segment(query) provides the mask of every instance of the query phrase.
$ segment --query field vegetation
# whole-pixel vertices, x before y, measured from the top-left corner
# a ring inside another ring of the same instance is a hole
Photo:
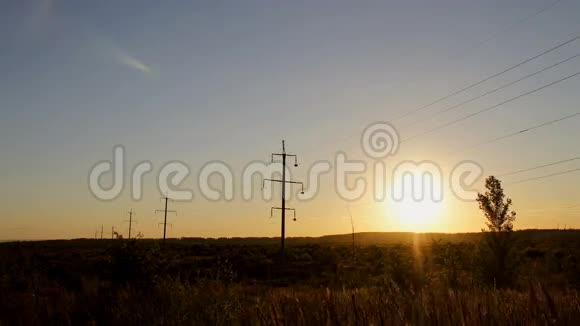
[[[350,235],[290,239],[286,259],[281,261],[277,239],[170,239],[163,249],[159,240],[80,240],[5,243],[0,246],[0,323],[6,325],[189,324],[258,324],[269,325],[292,324],[482,324],[508,323],[513,324],[570,324],[580,319],[580,230],[527,230],[514,232],[510,282],[499,285],[489,273],[487,253],[482,248],[482,233],[456,234],[370,233],[356,234],[356,249],[352,247]]]

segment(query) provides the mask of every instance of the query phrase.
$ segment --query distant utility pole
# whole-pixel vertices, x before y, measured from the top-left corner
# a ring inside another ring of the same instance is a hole
[[[131,239],[132,224],[133,220],[132,222],[132,216],[137,214],[133,213],[135,212],[132,212],[132,208],[128,213],[129,213],[129,218],[128,223],[129,221],[128,239]]]
[[[103,237],[103,224],[101,228],[100,238],[102,241]]]
[[[351,207],[347,205],[347,209],[350,219],[352,234],[352,243],[353,257],[354,257],[356,253],[355,240],[355,231],[353,217],[350,208]]]
[[[176,211],[171,210],[168,210],[168,201],[171,199],[166,196],[161,198],[161,199],[165,201],[165,206],[164,210],[156,210],[156,213],[160,212],[164,212],[164,222],[158,224],[163,224],[164,229],[163,232],[163,244],[162,242],[163,247],[165,247],[166,237],[166,227],[168,223],[167,222],[167,213],[169,212],[177,214]]]
[[[294,213],[294,221],[296,221],[295,209],[290,208],[286,208],[286,200],[285,196],[286,192],[286,183],[295,184],[300,184],[302,188],[301,193],[304,194],[304,187],[302,182],[290,181],[286,181],[286,161],[287,157],[294,157],[294,166],[297,167],[298,165],[297,160],[297,156],[292,154],[287,154],[285,148],[285,142],[286,141],[282,140],[282,153],[272,153],[271,158],[273,164],[274,162],[274,156],[282,156],[282,180],[274,179],[263,179],[263,188],[266,181],[274,182],[278,182],[282,183],[282,190],[281,207],[271,207],[271,216],[274,209],[278,209],[281,210],[281,254],[283,259],[285,251],[285,216],[286,210],[292,210]]]
[[[112,239],[115,239],[114,234],[115,236],[114,226],[112,226]]]

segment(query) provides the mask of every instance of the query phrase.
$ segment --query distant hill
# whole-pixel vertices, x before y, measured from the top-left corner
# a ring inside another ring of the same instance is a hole
[[[359,233],[355,233],[355,243],[358,245],[379,245],[402,244],[408,244],[416,242],[428,242],[440,240],[446,242],[474,242],[479,240],[482,236],[482,232],[464,233],[424,233],[402,232],[363,232]],[[580,237],[580,230],[544,230],[531,229],[527,230],[520,230],[515,232],[517,238],[522,239],[536,241],[541,241],[556,240],[560,241],[571,240],[578,240]],[[267,238],[251,237],[247,238],[237,237],[232,238],[182,238],[182,240],[196,243],[217,244],[215,243],[234,244],[277,244],[281,240],[278,238]],[[334,244],[339,245],[352,243],[352,234],[339,234],[337,235],[329,235],[318,237],[293,237],[287,238],[288,245],[321,244]]]
[[[355,234],[355,245],[382,245],[422,243],[429,243],[433,240],[447,242],[477,242],[482,236],[482,232],[464,233],[424,233],[402,232],[363,232]],[[216,238],[185,237],[183,238],[173,238],[166,240],[173,243],[190,244],[227,245],[277,245],[281,240],[277,237],[248,237]],[[573,242],[580,241],[580,230],[560,230],[528,229],[515,231],[516,238],[523,240],[538,242]],[[288,245],[306,245],[310,244],[333,245],[352,245],[352,234],[339,234],[316,237],[290,237],[286,239]],[[90,246],[94,242],[104,243],[117,240],[106,239],[102,240],[88,239],[75,239],[71,240],[52,240],[30,241],[25,242],[47,243],[64,247],[75,245]],[[142,241],[151,241],[159,239],[143,239]],[[3,244],[16,241],[0,241]]]

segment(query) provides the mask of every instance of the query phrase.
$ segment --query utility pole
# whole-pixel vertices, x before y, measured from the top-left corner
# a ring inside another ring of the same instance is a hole
[[[163,224],[164,229],[163,230],[163,241],[162,246],[165,247],[166,237],[166,228],[168,223],[167,222],[167,213],[169,212],[177,214],[176,211],[171,210],[168,210],[168,202],[170,199],[167,195],[166,196],[161,198],[165,203],[165,208],[162,210],[156,210],[156,212],[154,213],[163,212],[164,214],[164,222],[158,224]]]
[[[354,258],[356,254],[355,239],[355,231],[353,217],[350,208],[351,207],[347,205],[347,209],[350,219],[352,234],[352,242],[353,258]]]
[[[294,213],[294,221],[296,221],[296,217],[295,210],[291,208],[286,208],[286,183],[295,184],[300,184],[302,188],[301,194],[304,194],[304,187],[302,182],[290,181],[286,181],[286,161],[287,157],[294,157],[294,166],[297,167],[298,165],[297,160],[297,156],[292,154],[287,154],[285,148],[285,142],[286,141],[282,140],[282,153],[272,153],[271,158],[272,163],[274,163],[274,156],[282,156],[282,180],[274,179],[264,179],[262,189],[266,181],[275,182],[280,182],[282,185],[281,207],[271,207],[271,217],[274,209],[281,210],[281,253],[282,259],[284,258],[285,248],[285,224],[286,210],[292,210]]]
[[[102,241],[103,237],[103,224],[101,228],[100,238]]]
[[[111,236],[112,234],[112,239],[115,239],[114,234],[115,236],[114,226],[112,226],[112,231]]]
[[[128,213],[129,213],[129,218],[128,223],[129,221],[128,239],[131,239],[132,224],[133,220],[132,222],[132,216],[137,214],[133,213],[135,212],[132,212],[132,208]]]

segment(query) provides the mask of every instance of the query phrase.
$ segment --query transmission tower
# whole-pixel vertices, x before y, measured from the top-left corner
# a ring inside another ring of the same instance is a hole
[[[165,247],[166,237],[166,228],[168,223],[167,222],[167,213],[173,213],[177,214],[177,212],[172,210],[168,210],[168,201],[171,199],[166,196],[161,198],[161,200],[164,200],[165,204],[165,208],[162,210],[156,210],[156,212],[154,213],[163,212],[164,214],[164,222],[158,224],[163,224],[163,244],[162,242],[163,247]]]
[[[132,220],[133,215],[136,215],[136,213],[132,212],[132,209],[128,212],[129,216],[129,220],[125,221],[129,223],[128,235],[128,239],[131,239],[131,235],[133,219]]]
[[[294,221],[296,221],[295,209],[286,207],[286,184],[300,184],[302,189],[301,188],[301,193],[304,194],[304,187],[302,182],[290,181],[286,180],[286,161],[287,157],[294,157],[294,166],[297,167],[298,165],[297,160],[297,156],[292,154],[287,154],[285,148],[285,142],[286,141],[282,140],[282,153],[272,153],[271,158],[272,163],[274,163],[274,159],[277,155],[282,157],[282,180],[274,179],[264,179],[262,187],[263,188],[266,181],[274,182],[278,182],[282,184],[281,207],[271,207],[271,217],[274,210],[281,210],[281,252],[282,258],[284,258],[285,248],[285,224],[286,210],[292,210],[294,214]]]

